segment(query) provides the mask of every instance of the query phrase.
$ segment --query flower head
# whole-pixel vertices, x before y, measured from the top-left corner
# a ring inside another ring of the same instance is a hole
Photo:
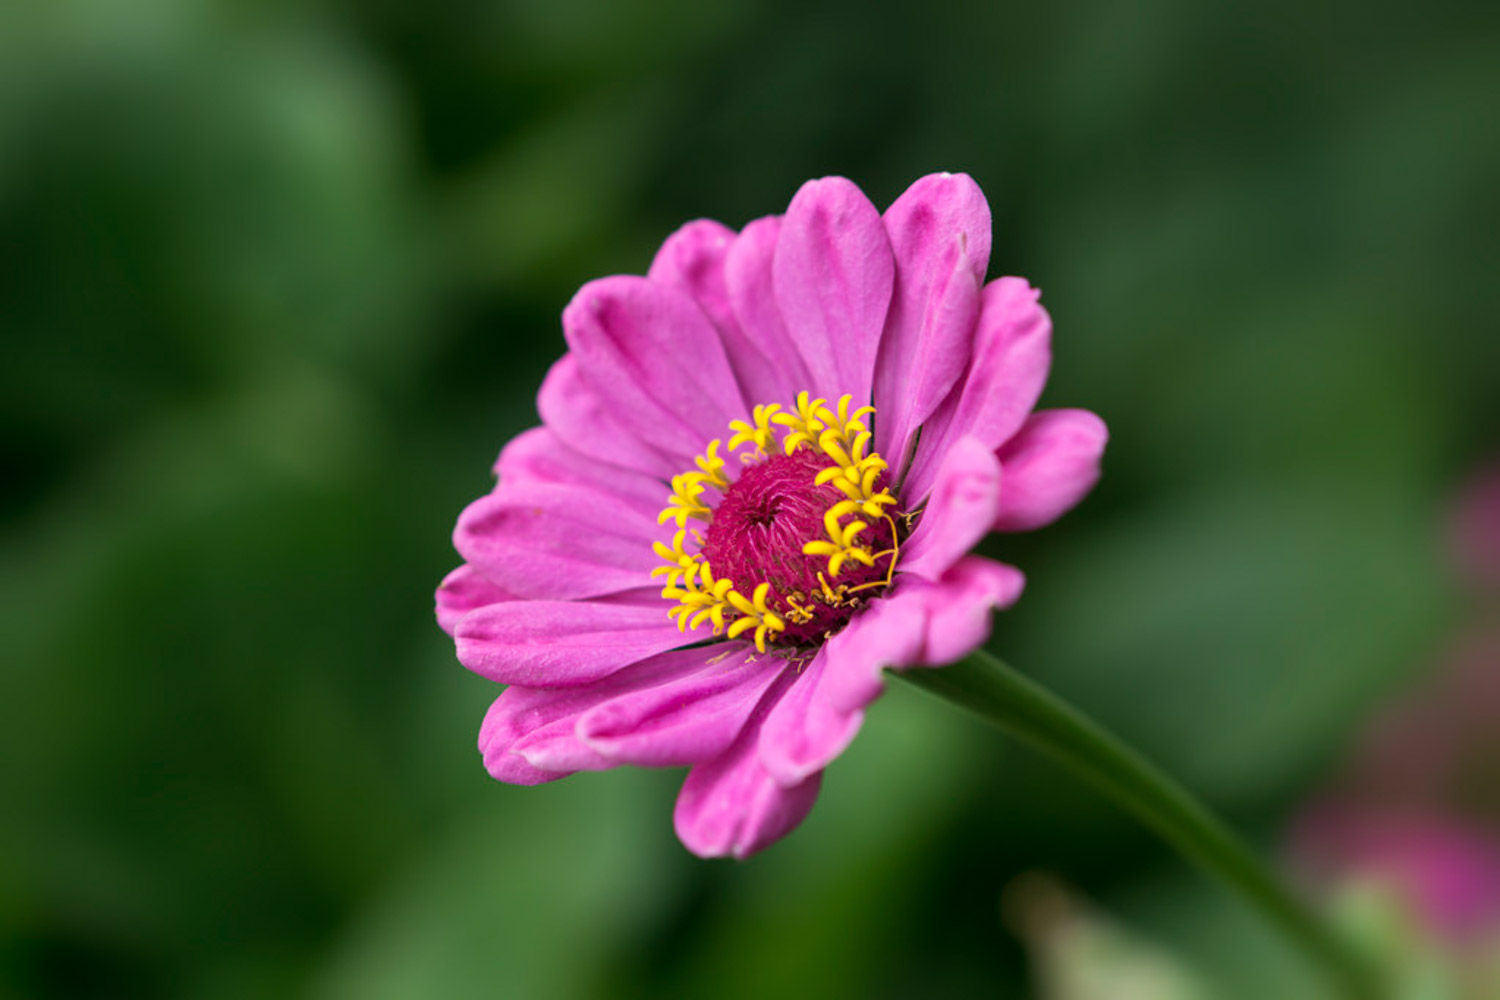
[[[465,666],[508,687],[493,704],[479,734],[485,765],[501,781],[529,784],[622,764],[691,767],[674,814],[680,839],[698,854],[747,856],[785,834],[808,814],[825,767],[850,743],[882,687],[881,668],[934,667],[959,660],[987,638],[992,610],[1014,603],[1024,584],[1019,570],[968,552],[989,531],[1029,530],[1055,520],[1093,486],[1106,436],[1101,420],[1082,410],[1032,411],[1049,370],[1051,325],[1034,289],[1017,277],[985,283],[991,220],[983,195],[967,175],[922,177],[883,214],[842,177],[807,182],[783,216],[755,220],[738,233],[711,221],[690,222],[666,241],[645,277],[616,276],[585,284],[562,315],[568,353],[554,365],[538,394],[542,425],[512,440],[497,461],[498,486],[462,513],[453,540],[465,562],[437,590],[437,612]]]

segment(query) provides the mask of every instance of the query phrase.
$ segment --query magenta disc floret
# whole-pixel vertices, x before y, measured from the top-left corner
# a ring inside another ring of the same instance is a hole
[[[816,642],[842,627],[861,604],[878,594],[887,578],[890,557],[877,559],[874,566],[846,562],[836,579],[829,579],[827,557],[803,553],[805,543],[823,536],[825,513],[845,495],[831,483],[816,484],[816,474],[833,464],[822,454],[805,447],[787,455],[774,455],[747,466],[725,493],[706,532],[702,553],[717,577],[731,579],[736,590],[749,594],[763,581],[771,586],[768,602],[788,623],[778,642],[793,645]],[[895,520],[875,519],[861,537],[877,552],[893,550]]]

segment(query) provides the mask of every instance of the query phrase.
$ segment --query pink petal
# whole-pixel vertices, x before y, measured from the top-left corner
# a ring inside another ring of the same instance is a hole
[[[612,698],[673,681],[702,670],[712,651],[697,648],[662,654],[623,669],[595,684],[569,688],[541,689],[511,686],[491,706],[481,728],[479,744],[487,768],[496,779],[517,784],[534,784],[555,779],[580,770],[602,770],[616,765],[577,738],[579,716]]]
[[[675,458],[670,458],[640,440],[615,418],[611,407],[600,393],[585,381],[577,358],[568,353],[552,366],[544,380],[537,398],[538,411],[545,425],[571,449],[598,462],[631,469],[665,481],[682,471],[683,462]]]
[[[898,584],[895,592],[855,618],[825,648],[829,661],[826,694],[831,709],[850,713],[868,704],[883,691],[882,668],[937,667],[959,660],[987,641],[993,611],[1013,604],[1024,586],[1024,576],[1012,567],[972,555],[959,560],[936,583],[908,576]]]
[[[821,689],[827,666],[827,651],[821,651],[802,670],[789,690],[783,693],[765,719],[757,748],[760,762],[778,783],[786,788],[795,787],[822,770],[851,743],[863,721],[863,711],[839,711],[830,702],[826,692]]]
[[[992,451],[974,437],[962,437],[948,453],[938,470],[934,487],[915,530],[902,548],[898,565],[900,570],[935,581],[987,533],[996,516],[1002,494],[1000,462]]]
[[[932,174],[917,181],[885,212],[884,221],[896,259],[894,291],[875,372],[874,401],[878,411],[876,449],[896,464],[903,458],[917,427],[931,415],[962,376],[972,352],[982,284],[990,250],[991,221],[989,208],[979,187],[965,174]]]
[[[894,263],[889,240],[879,213],[859,189],[845,178],[831,177],[805,183],[794,198],[784,217],[772,267],[775,297],[788,330],[804,358],[813,380],[807,390],[832,400],[847,392],[859,403],[871,398],[874,364],[892,290]]]
[[[472,610],[486,605],[515,599],[513,595],[497,586],[472,567],[464,564],[449,573],[442,582],[436,592],[436,617],[441,628],[451,636],[461,618]]]
[[[592,597],[651,585],[650,571],[661,562],[652,550],[651,541],[669,539],[671,526],[657,525],[653,508],[578,485],[505,480],[493,493],[472,502],[461,514],[453,535],[453,544],[461,556],[499,586],[523,599],[571,599]]]
[[[1080,501],[1099,480],[1101,456],[1109,435],[1102,419],[1085,410],[1061,409],[1034,413],[1016,435],[998,451],[1005,479],[994,527],[995,531],[1027,531],[1052,522]]]
[[[726,279],[726,259],[737,238],[734,232],[718,222],[699,220],[687,224],[667,239],[657,254],[648,273],[649,279],[689,292],[719,332],[731,365],[746,402],[751,404],[792,399],[796,391],[785,382],[782,367],[772,360],[766,343],[751,337],[742,328],[733,309]]]
[[[782,788],[760,762],[756,750],[762,718],[779,695],[778,684],[769,691],[733,745],[717,759],[693,767],[683,785],[674,812],[674,824],[679,837],[687,848],[703,858],[730,855],[743,859],[774,842],[801,822],[815,802],[821,780],[821,772],[794,788]]]
[[[623,667],[662,652],[708,638],[707,628],[680,633],[666,613],[669,604],[654,590],[643,590],[592,601],[516,601],[490,605],[471,612],[460,621],[455,631],[457,658],[469,669],[496,682],[534,687],[560,687],[592,683]]]
[[[710,439],[724,435],[729,421],[743,416],[747,410],[717,331],[690,296],[680,290],[637,276],[616,276],[592,281],[580,289],[563,313],[564,333],[585,380],[605,402],[614,420],[639,440],[686,465]]]
[[[986,642],[990,635],[993,611],[1011,606],[1019,598],[1025,583],[1024,575],[1014,567],[977,556],[966,556],[952,567],[927,599],[928,618],[925,636],[925,653],[921,666],[943,666],[961,659]]]
[[[572,771],[547,771],[534,767],[520,755],[511,752],[514,742],[524,733],[545,728],[556,721],[546,709],[520,704],[524,700],[545,692],[513,686],[506,688],[492,704],[481,726],[478,742],[484,765],[495,780],[518,785],[534,785],[560,779]]]
[[[746,226],[730,248],[725,261],[725,284],[734,315],[745,334],[774,364],[780,381],[773,396],[746,400],[753,404],[774,402],[790,406],[798,392],[812,386],[812,378],[777,306],[773,289],[773,262],[781,228],[781,218],[773,216],[755,220]]]
[[[911,501],[922,499],[930,488],[938,464],[952,442],[969,434],[995,449],[1016,433],[1038,400],[1050,368],[1051,320],[1038,301],[1039,293],[1021,278],[1000,278],[984,287],[970,366],[961,386],[954,390],[925,424],[915,460],[903,486],[903,494]]]
[[[678,766],[707,762],[729,749],[767,689],[786,668],[785,661],[773,656],[758,656],[749,644],[728,643],[695,651],[708,665],[679,679],[605,701],[581,716],[577,729],[579,738],[597,753],[614,762],[648,766]]]
[[[879,697],[883,690],[882,669],[905,667],[920,660],[925,648],[925,630],[928,617],[927,594],[931,586],[916,577],[899,580],[893,594],[878,601],[854,618],[825,645],[827,677],[824,682],[824,694],[834,711],[857,712]]]
[[[704,313],[721,331],[727,327],[739,328],[730,307],[723,277],[724,260],[736,236],[733,230],[716,221],[700,219],[685,224],[667,238],[657,252],[647,273],[648,280],[677,288],[691,295]]]
[[[502,483],[544,483],[586,486],[652,513],[652,519],[664,505],[668,492],[660,478],[587,456],[570,447],[549,427],[536,427],[523,432],[504,446],[493,470]]]

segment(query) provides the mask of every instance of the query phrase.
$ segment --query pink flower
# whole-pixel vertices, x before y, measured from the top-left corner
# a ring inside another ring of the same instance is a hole
[[[979,187],[966,175],[937,174],[916,181],[882,216],[853,183],[836,177],[805,183],[783,216],[759,219],[737,233],[711,220],[689,223],[666,240],[645,277],[613,276],[584,285],[562,315],[568,351],[551,369],[537,399],[543,425],[510,441],[497,461],[498,487],[461,514],[453,539],[464,562],[437,591],[437,615],[465,667],[507,686],[485,718],[478,741],[488,770],[503,782],[531,784],[623,764],[691,767],[674,812],[678,835],[697,854],[748,856],[790,831],[813,805],[824,768],[851,742],[882,686],[881,669],[951,664],[986,641],[992,611],[1015,602],[1024,584],[1018,569],[968,553],[986,532],[1028,530],[1051,522],[1076,503],[1095,483],[1107,431],[1095,415],[1079,410],[1032,411],[1049,370],[1051,325],[1034,289],[1017,277],[983,283],[990,249],[990,213]]]
[[[1452,553],[1462,573],[1480,587],[1500,588],[1500,464],[1492,464],[1480,472],[1461,495],[1450,530]]]
[[[1493,934],[1500,922],[1500,844],[1467,821],[1437,812],[1409,811],[1373,812],[1348,803],[1326,803],[1309,811],[1300,821],[1296,843],[1304,863],[1319,878],[1335,882],[1353,879],[1373,881],[1394,890],[1416,916],[1420,925],[1438,939],[1461,944]]]
[[[1299,818],[1293,837],[1294,852],[1317,879],[1332,884],[1373,880],[1393,890],[1411,909],[1421,927],[1441,941],[1460,946],[1500,934],[1500,788],[1493,779],[1500,767],[1500,737],[1493,724],[1500,706],[1500,632],[1479,631],[1458,644],[1453,655],[1427,684],[1401,699],[1370,721],[1337,781]]]

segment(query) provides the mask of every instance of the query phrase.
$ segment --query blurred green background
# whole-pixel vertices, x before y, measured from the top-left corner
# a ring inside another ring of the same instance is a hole
[[[986,543],[1029,572],[1029,596],[998,620],[992,647],[1141,745],[1272,852],[1365,713],[1428,664],[1463,611],[1441,560],[1441,522],[1454,486],[1500,442],[1500,5],[1344,3],[953,4],[912,16],[895,2],[293,2],[51,0],[0,7],[0,841],[0,997],[381,997],[1030,996],[1025,958],[1000,901],[1018,873],[1050,870],[1189,962],[1226,997],[1303,996],[1302,966],[1249,913],[1085,788],[911,688],[893,689],[828,776],[820,805],[796,835],[747,864],[695,860],[671,834],[677,773],[625,771],[519,790],[489,780],[473,742],[495,687],[461,669],[431,617],[431,589],[456,561],[447,534],[504,440],[535,421],[534,388],[562,347],[557,315],[579,283],[607,272],[643,272],[658,242],[684,220],[707,215],[735,225],[782,209],[805,178],[850,175],[883,207],[923,172],[964,169],[987,191],[996,221],[991,274],[1021,273],[1041,287],[1057,326],[1050,403],[1094,408],[1114,430],[1103,484],[1084,506],[1047,532]]]

